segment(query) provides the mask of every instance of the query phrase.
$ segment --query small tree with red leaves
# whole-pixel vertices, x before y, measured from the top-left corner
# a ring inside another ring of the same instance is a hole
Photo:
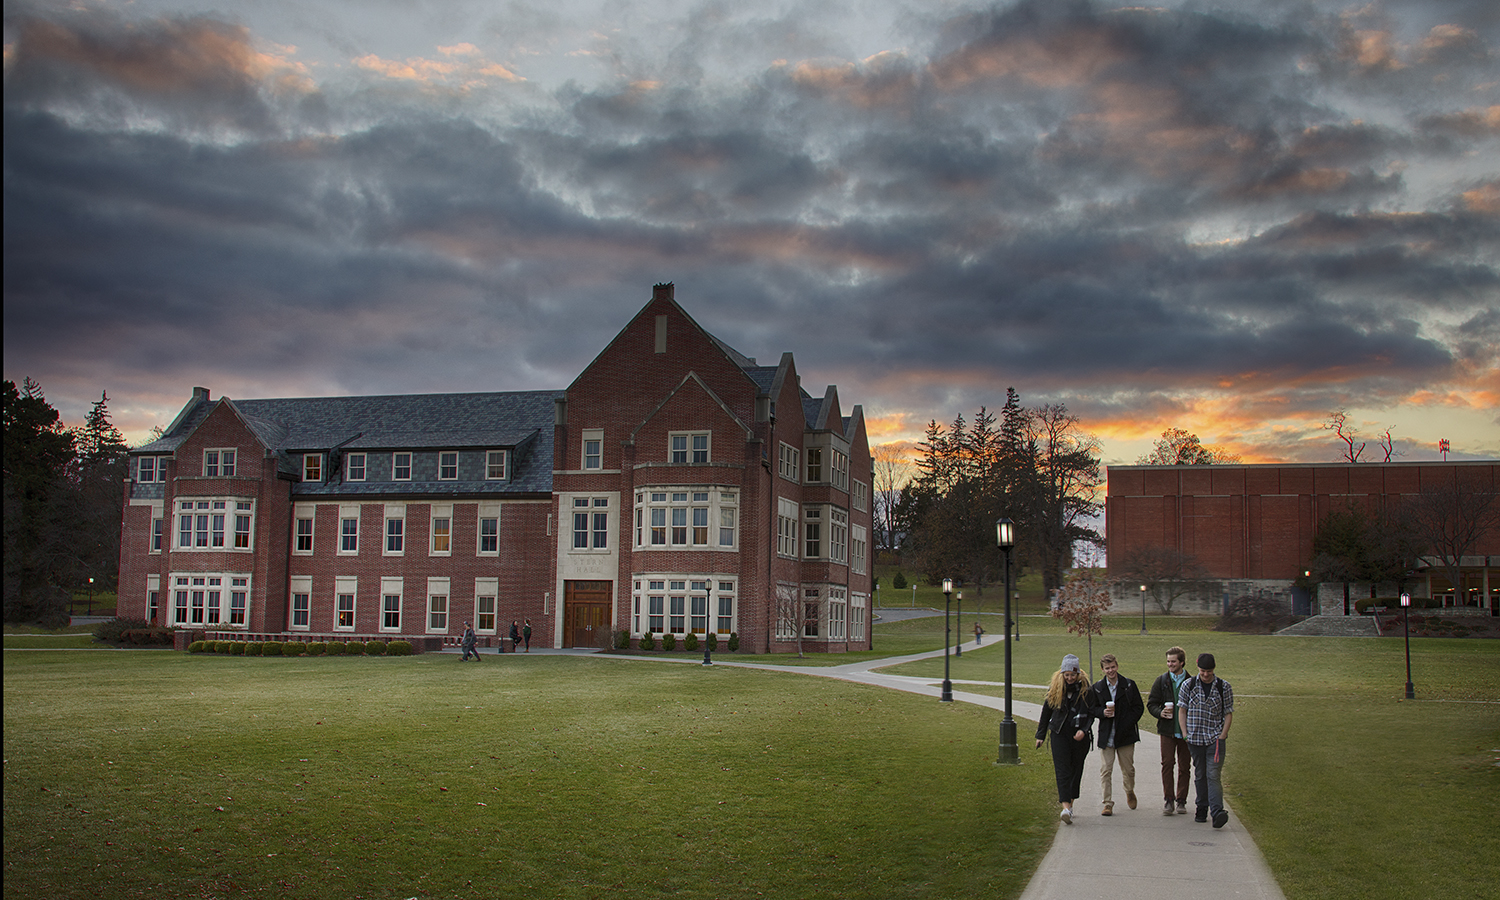
[[[1088,640],[1089,672],[1093,676],[1092,635],[1103,635],[1103,620],[1112,605],[1109,589],[1101,569],[1084,569],[1076,571],[1059,591],[1057,597],[1058,601],[1051,612],[1052,616],[1063,619],[1070,633],[1085,635]]]

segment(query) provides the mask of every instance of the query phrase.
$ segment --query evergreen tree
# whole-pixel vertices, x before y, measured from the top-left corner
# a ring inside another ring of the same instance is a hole
[[[74,436],[62,426],[59,413],[47,403],[38,384],[27,377],[19,391],[14,381],[4,381],[3,417],[4,439],[4,621],[55,624],[65,620],[68,594],[58,576],[57,551],[63,541],[53,512],[57,496],[68,491],[67,476],[75,458]]]

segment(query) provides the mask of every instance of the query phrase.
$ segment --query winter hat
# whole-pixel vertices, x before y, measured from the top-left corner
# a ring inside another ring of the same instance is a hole
[[[1201,653],[1197,659],[1197,667],[1204,670],[1211,671],[1215,670],[1215,659],[1212,653]]]
[[[1080,666],[1079,659],[1075,655],[1069,654],[1063,658],[1060,670],[1064,672],[1069,671],[1080,671]]]

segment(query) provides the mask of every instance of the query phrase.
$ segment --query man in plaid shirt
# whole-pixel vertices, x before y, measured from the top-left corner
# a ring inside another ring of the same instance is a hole
[[[1221,775],[1233,713],[1233,690],[1228,682],[1215,676],[1215,659],[1211,653],[1202,653],[1197,660],[1198,676],[1183,683],[1178,702],[1178,716],[1191,755],[1196,789],[1196,822],[1206,822],[1211,814],[1214,828],[1221,828],[1228,820],[1228,813],[1224,810]]]

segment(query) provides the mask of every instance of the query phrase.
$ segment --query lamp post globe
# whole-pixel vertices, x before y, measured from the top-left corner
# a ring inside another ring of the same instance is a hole
[[[1004,610],[1005,636],[1004,659],[1005,690],[1004,697],[1004,717],[1000,725],[997,764],[1006,765],[1016,765],[1020,763],[1016,739],[1016,724],[1013,717],[1012,684],[1011,607],[1011,565],[1015,539],[1014,522],[1008,518],[1001,518],[996,522],[997,545],[1004,555],[1004,586],[1005,601]],[[1018,629],[1015,637],[1019,639]]]

